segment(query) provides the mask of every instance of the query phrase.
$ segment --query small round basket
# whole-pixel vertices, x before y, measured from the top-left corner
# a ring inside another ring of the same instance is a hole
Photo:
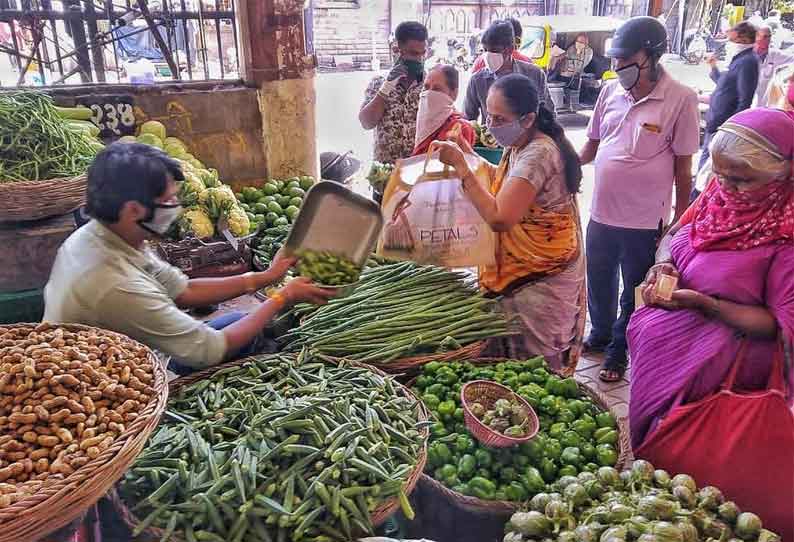
[[[484,380],[468,382],[461,388],[461,402],[463,407],[466,426],[474,437],[485,446],[493,448],[508,448],[531,440],[537,433],[539,429],[539,420],[534,410],[528,402],[508,388],[497,383]],[[524,437],[510,437],[493,430],[484,424],[471,412],[470,405],[474,403],[480,403],[487,409],[491,409],[500,398],[519,403],[524,408],[527,415],[526,424],[528,428]]]

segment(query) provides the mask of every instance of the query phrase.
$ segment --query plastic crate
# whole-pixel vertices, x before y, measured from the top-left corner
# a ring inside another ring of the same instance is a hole
[[[483,158],[489,162],[495,165],[499,164],[502,158],[503,154],[503,149],[499,148],[493,149],[485,147],[475,147],[474,150]]]
[[[0,324],[10,324],[22,322],[37,322],[41,320],[44,312],[44,308],[43,289],[35,289],[31,290],[0,293]]]

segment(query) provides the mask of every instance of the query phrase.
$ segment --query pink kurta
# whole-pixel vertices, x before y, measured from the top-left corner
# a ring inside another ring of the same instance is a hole
[[[630,427],[633,447],[638,447],[658,421],[674,407],[679,392],[683,391],[683,403],[696,401],[716,391],[724,379],[735,358],[741,339],[735,330],[694,310],[667,311],[659,308],[644,307],[635,312],[628,328],[628,339],[631,361]],[[679,287],[694,290],[730,301],[767,307],[775,317],[788,346],[794,341],[794,245],[768,245],[747,250],[694,252],[691,243],[690,226],[684,226],[672,242],[672,256],[681,276]],[[748,346],[746,363],[737,380],[739,387],[745,389],[765,388],[776,346],[775,341],[751,339]],[[788,377],[790,398],[794,371],[789,370]]]

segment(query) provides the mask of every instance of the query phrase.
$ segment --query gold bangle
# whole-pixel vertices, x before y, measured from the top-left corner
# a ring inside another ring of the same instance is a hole
[[[284,295],[277,291],[269,294],[269,300],[273,301],[278,304],[278,310],[280,310],[286,306],[286,299]]]

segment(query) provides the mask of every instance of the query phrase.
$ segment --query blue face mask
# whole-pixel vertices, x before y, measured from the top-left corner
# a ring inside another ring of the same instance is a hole
[[[526,130],[521,124],[522,120],[526,117],[521,117],[509,123],[506,123],[499,126],[493,126],[489,116],[486,126],[488,130],[502,147],[508,147],[513,146],[516,142]]]

